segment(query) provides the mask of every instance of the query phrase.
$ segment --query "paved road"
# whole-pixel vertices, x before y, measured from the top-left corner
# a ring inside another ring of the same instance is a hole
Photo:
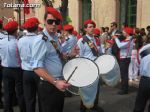
[[[117,88],[119,87],[113,88],[109,87],[105,85],[104,84],[101,88],[101,93],[99,99],[99,106],[101,106],[104,110],[104,112],[133,112],[134,105],[137,92],[138,84],[138,82],[132,82],[134,83],[130,83],[129,94],[125,95],[118,95],[117,93],[119,89]],[[74,96],[76,97],[66,98],[65,105],[65,107],[64,112],[79,112],[79,106],[80,98],[78,96]]]
[[[116,94],[118,90],[117,86],[116,88],[112,88],[105,85],[104,84],[101,88],[101,93],[99,99],[99,106],[101,106],[104,110],[104,112],[132,112],[133,108],[134,108],[134,104],[137,90],[137,87],[136,88],[137,84],[136,85],[135,83],[133,88],[133,86],[129,88],[131,89],[130,90],[129,94],[125,95],[118,95]],[[79,108],[80,98],[79,96],[75,96],[67,98],[66,97],[65,103],[64,112],[79,112]],[[17,107],[15,107],[15,111],[13,112],[19,112]],[[3,112],[1,109],[0,112]]]

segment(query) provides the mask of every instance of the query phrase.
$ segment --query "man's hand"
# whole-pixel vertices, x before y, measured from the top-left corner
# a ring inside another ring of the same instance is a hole
[[[74,57],[78,55],[79,55],[79,48],[80,47],[76,46],[74,47],[73,47],[69,55],[69,57]]]
[[[57,88],[61,91],[66,91],[64,90],[70,86],[71,85],[65,82],[67,81],[61,80],[57,80],[54,85],[57,87],[55,88]]]

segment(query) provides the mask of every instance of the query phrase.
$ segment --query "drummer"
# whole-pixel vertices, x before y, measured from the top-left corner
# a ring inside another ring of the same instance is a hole
[[[94,33],[94,29],[96,26],[95,22],[91,20],[86,20],[84,23],[84,29],[86,33],[87,34],[83,36],[83,37],[78,40],[78,43],[77,43],[80,50],[79,56],[82,57],[89,58],[87,59],[95,60],[99,55],[98,46],[96,45],[96,41],[95,41],[93,33]],[[80,89],[80,95],[82,100],[81,101],[80,108],[80,112],[86,112],[88,110],[93,112],[97,112],[98,101],[99,91],[99,81],[97,81],[89,87],[84,87]]]
[[[45,27],[42,34],[33,42],[32,56],[32,60],[31,62],[34,72],[41,77],[40,83],[38,88],[39,92],[39,96],[41,103],[40,102],[41,106],[42,112],[63,112],[64,98],[64,93],[63,91],[71,85],[67,83],[61,78],[63,77],[61,72],[62,70],[62,64],[61,59],[63,59],[62,53],[60,51],[60,46],[59,44],[57,34],[56,36],[57,27],[62,21],[62,17],[60,13],[55,9],[51,7],[47,7],[46,10],[44,17],[44,21]],[[69,53],[71,54],[67,54],[70,56],[76,55],[77,52],[74,51],[77,49],[73,49],[75,50]]]

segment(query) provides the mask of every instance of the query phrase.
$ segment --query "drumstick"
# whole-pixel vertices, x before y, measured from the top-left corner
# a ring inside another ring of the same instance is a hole
[[[67,84],[71,78],[78,67],[77,65],[74,70],[68,78],[66,82]]]

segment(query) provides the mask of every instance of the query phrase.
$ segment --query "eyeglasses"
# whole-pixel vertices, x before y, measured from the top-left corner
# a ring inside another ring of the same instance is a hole
[[[48,19],[47,22],[49,25],[53,25],[51,24],[55,23],[55,25],[59,25],[60,24],[60,20]]]

